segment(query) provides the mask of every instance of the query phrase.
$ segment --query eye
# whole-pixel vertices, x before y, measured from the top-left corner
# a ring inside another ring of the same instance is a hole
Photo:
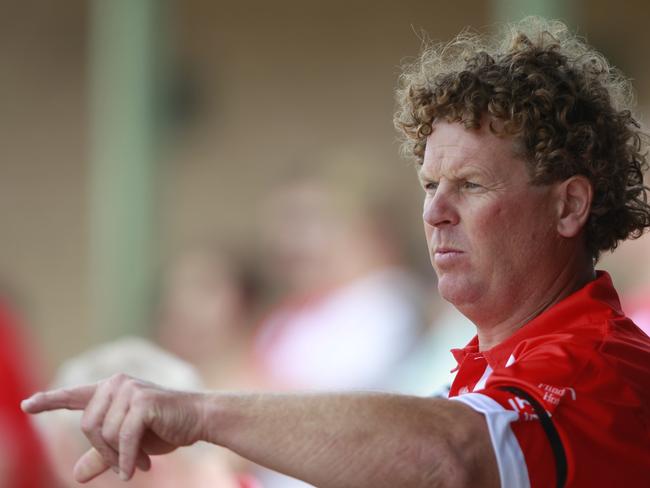
[[[423,185],[424,190],[428,193],[435,193],[436,190],[438,186],[438,182],[428,181],[429,182],[424,182]]]
[[[464,181],[462,185],[462,188],[467,189],[474,189],[481,188],[481,185],[478,184],[470,181]]]

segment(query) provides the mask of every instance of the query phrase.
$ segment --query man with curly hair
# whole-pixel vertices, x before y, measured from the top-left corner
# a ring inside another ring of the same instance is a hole
[[[627,108],[628,83],[602,58],[559,24],[531,18],[510,27],[497,43],[464,33],[448,45],[429,47],[401,78],[396,124],[405,134],[404,150],[416,159],[424,192],[424,228],[441,295],[477,324],[477,336],[464,348],[453,351],[459,368],[448,399],[411,397],[378,393],[286,395],[171,392],[123,375],[92,385],[37,394],[22,405],[30,413],[57,408],[84,409],[83,429],[95,447],[77,463],[78,480],[87,480],[111,467],[128,480],[137,468],[148,469],[150,454],[166,452],[202,439],[225,446],[254,461],[319,486],[343,487],[496,486],[646,486],[650,459],[650,340],[623,314],[608,274],[593,270],[600,253],[629,237],[638,237],[650,224],[650,210],[641,174],[645,165],[639,128]]]

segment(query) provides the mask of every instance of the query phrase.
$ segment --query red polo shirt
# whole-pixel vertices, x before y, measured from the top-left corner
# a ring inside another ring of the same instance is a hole
[[[497,460],[502,486],[515,488],[564,486],[577,487],[650,487],[650,338],[623,315],[617,294],[607,273],[599,271],[596,279],[531,321],[502,343],[489,350],[480,352],[476,336],[465,348],[451,351],[460,365],[448,397],[466,404],[485,415]]]

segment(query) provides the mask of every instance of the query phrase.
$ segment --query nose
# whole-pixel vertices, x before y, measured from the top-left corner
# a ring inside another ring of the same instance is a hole
[[[453,195],[450,194],[449,188],[445,188],[441,182],[435,193],[426,197],[423,206],[423,220],[426,225],[433,227],[441,227],[447,225],[454,225],[458,223],[459,217],[457,210],[453,202]]]

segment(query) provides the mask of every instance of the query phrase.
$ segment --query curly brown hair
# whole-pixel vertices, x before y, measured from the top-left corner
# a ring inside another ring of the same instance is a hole
[[[598,53],[574,35],[560,22],[529,17],[519,22],[505,26],[505,34],[494,38],[464,32],[450,43],[426,46],[417,61],[406,65],[397,90],[398,106],[394,122],[403,135],[402,152],[421,165],[427,138],[436,121],[459,122],[469,129],[478,129],[486,114],[494,134],[513,136],[527,163],[533,185],[549,184],[576,175],[585,175],[593,185],[593,200],[584,240],[595,261],[602,251],[615,249],[621,240],[640,237],[650,225],[650,208],[642,174],[648,167],[644,150],[647,138],[629,109],[633,102],[631,84]]]

